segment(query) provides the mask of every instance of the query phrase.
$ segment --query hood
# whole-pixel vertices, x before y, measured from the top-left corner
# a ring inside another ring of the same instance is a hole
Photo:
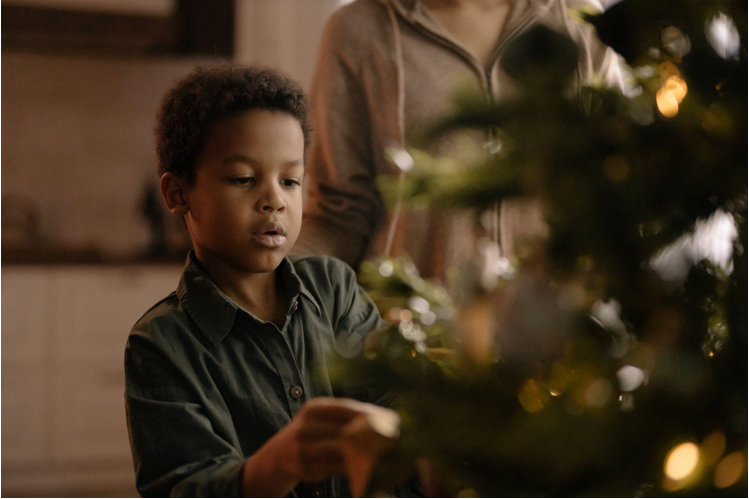
[[[540,15],[547,11],[553,3],[560,0],[514,0],[514,7],[505,26],[505,31],[511,31],[531,14]],[[379,0],[384,3],[389,4],[405,19],[412,24],[419,21],[423,24],[431,24],[429,17],[424,15],[424,7],[421,0]],[[590,0],[596,2],[599,0]]]

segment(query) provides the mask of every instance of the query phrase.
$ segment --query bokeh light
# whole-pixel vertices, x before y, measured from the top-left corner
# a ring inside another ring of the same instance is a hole
[[[706,38],[717,54],[724,59],[732,58],[738,55],[740,47],[740,36],[736,24],[730,17],[723,13],[720,13],[706,22],[705,28]]]
[[[622,391],[627,392],[633,391],[640,387],[646,379],[646,373],[642,370],[634,366],[627,365],[620,368],[617,372],[617,376]]]
[[[543,407],[545,399],[547,399],[539,389],[535,382],[531,379],[524,383],[519,392],[518,398],[523,408],[530,413],[535,413],[540,411]]]
[[[733,263],[732,259],[734,242],[738,234],[737,227],[732,215],[722,210],[718,210],[706,220],[697,222],[692,232],[686,234],[659,252],[650,262],[651,267],[666,281],[679,282],[683,281],[694,264],[703,259],[707,259],[727,274],[731,274]]]
[[[656,103],[659,110],[664,117],[670,118],[677,115],[679,110],[679,105],[687,93],[687,85],[682,79],[675,75],[671,75],[660,89],[656,92]]]
[[[745,460],[744,455],[740,452],[733,452],[722,459],[715,468],[714,483],[717,488],[724,488],[729,487],[738,482],[745,470],[744,462]]]
[[[394,270],[394,268],[393,264],[389,261],[385,261],[380,264],[380,265],[378,269],[379,273],[384,277],[388,277],[392,275]]]
[[[674,447],[669,453],[666,458],[664,466],[664,471],[667,477],[675,481],[680,481],[690,476],[696,469],[699,462],[700,452],[698,447],[694,443],[686,442]]]
[[[674,26],[668,26],[662,30],[662,43],[669,51],[678,56],[683,56],[689,53],[691,49],[691,44],[688,37],[680,30]]]
[[[403,172],[408,172],[414,167],[414,160],[410,153],[400,146],[391,146],[386,148],[385,149],[385,156]]]
[[[393,307],[388,311],[388,315],[391,322],[399,322],[400,320],[400,314],[403,309],[399,307]]]
[[[429,311],[428,311],[420,315],[419,319],[422,324],[426,326],[429,326],[434,324],[436,320],[436,316],[433,312]]]
[[[687,87],[686,82],[677,76],[671,75],[667,80],[663,87],[664,90],[671,93],[676,99],[679,104],[683,100],[687,93]]]
[[[418,296],[414,296],[409,299],[408,303],[410,308],[416,312],[420,314],[425,314],[430,310],[430,306],[428,301],[422,297]]]
[[[584,400],[585,404],[591,407],[603,407],[609,400],[613,392],[612,384],[602,378],[597,378],[589,384],[584,393]]]

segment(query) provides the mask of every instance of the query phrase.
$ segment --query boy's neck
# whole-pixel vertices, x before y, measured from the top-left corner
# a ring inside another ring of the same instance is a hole
[[[243,271],[212,255],[200,254],[196,251],[195,256],[202,270],[217,287],[238,305],[262,320],[274,322],[281,330],[285,316],[284,304],[286,299],[282,282],[278,277],[278,269],[263,273]]]

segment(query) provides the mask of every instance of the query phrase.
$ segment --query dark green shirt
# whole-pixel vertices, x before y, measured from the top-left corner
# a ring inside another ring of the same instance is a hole
[[[202,272],[190,254],[177,290],[155,305],[137,322],[129,336],[125,356],[126,388],[126,412],[138,491],[144,496],[239,496],[243,462],[291,420],[305,401],[313,397],[343,395],[333,391],[323,360],[333,351],[351,356],[361,349],[363,337],[381,324],[377,309],[357,283],[354,270],[333,257],[284,258],[278,269],[288,300],[285,323],[281,331],[273,323],[262,321],[235,304]],[[315,484],[299,484],[290,495],[337,497],[350,495],[346,482],[339,477]],[[357,397],[374,403],[375,394]]]

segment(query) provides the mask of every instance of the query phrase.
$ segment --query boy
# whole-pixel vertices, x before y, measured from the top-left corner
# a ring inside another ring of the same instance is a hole
[[[235,67],[197,70],[178,83],[164,98],[156,131],[162,194],[170,212],[184,219],[194,245],[177,290],[148,311],[132,329],[126,350],[126,410],[139,492],[145,496],[341,496],[350,493],[340,476],[344,473],[338,434],[345,424],[360,413],[343,399],[324,398],[305,403],[314,397],[332,397],[333,392],[325,371],[321,380],[313,371],[329,352],[337,348],[355,349],[365,334],[379,326],[380,318],[375,306],[357,284],[353,270],[332,257],[287,258],[301,228],[304,159],[310,133],[306,97],[294,82],[269,70]]]

